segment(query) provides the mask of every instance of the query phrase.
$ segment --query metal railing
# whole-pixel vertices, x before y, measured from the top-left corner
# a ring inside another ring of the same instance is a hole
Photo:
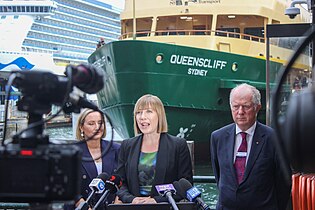
[[[242,39],[264,43],[265,43],[265,38],[263,37],[256,36],[242,33],[232,32],[217,30],[159,30],[155,31],[142,31],[136,32],[136,37],[141,37],[162,36],[190,36],[195,35],[199,36],[206,35],[210,36],[213,34],[216,36],[226,37],[233,38]],[[128,32],[130,33],[125,33],[120,36],[119,40],[130,38],[134,37],[133,36],[133,32]]]
[[[194,183],[216,183],[215,176],[193,176],[193,179]]]

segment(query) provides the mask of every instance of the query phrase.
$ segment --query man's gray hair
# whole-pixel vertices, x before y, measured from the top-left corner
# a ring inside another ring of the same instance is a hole
[[[247,83],[243,83],[239,85],[238,85],[231,90],[230,95],[230,104],[232,104],[232,97],[235,91],[242,88],[252,91],[252,101],[254,105],[260,105],[261,103],[261,95],[258,89],[256,89],[256,87],[246,84]]]

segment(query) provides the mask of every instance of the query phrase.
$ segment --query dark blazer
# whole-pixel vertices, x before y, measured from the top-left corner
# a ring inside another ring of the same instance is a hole
[[[158,195],[158,193],[155,188],[155,185],[166,184],[171,184],[183,177],[193,183],[192,164],[190,154],[186,141],[184,139],[173,136],[163,132],[160,137],[160,141],[157,155],[156,172],[151,191],[151,196],[158,202],[167,202],[167,198]],[[117,194],[122,202],[130,204],[135,197],[140,197],[138,174],[138,165],[143,135],[140,135],[133,138],[122,141],[119,157],[118,172],[123,180],[123,185],[120,189]]]
[[[97,177],[97,170],[94,161],[82,161],[81,175],[82,177],[81,189],[81,193],[82,197],[86,200],[88,196],[91,192],[89,185],[93,179]],[[102,157],[102,172],[106,172],[109,175],[116,173],[116,169],[118,164],[118,157],[120,145],[121,144],[113,143],[111,147],[107,153]],[[86,143],[78,144],[78,145],[82,150],[82,157],[92,159],[92,157],[89,151]],[[107,145],[108,146],[110,142],[102,139],[101,144],[102,145],[101,150],[102,152],[107,149]],[[114,199],[112,198],[108,200],[110,202]]]
[[[280,167],[279,157],[275,148],[275,132],[269,127],[257,122],[252,142],[251,150],[249,156],[246,167],[243,181],[238,186],[237,179],[234,167],[234,158],[233,154],[234,148],[236,124],[231,124],[213,132],[211,135],[211,158],[213,170],[216,179],[219,192],[219,199],[217,205],[217,209],[223,209],[256,210],[260,209],[269,210],[284,210],[289,200],[291,189],[291,181],[286,181],[281,165]]]

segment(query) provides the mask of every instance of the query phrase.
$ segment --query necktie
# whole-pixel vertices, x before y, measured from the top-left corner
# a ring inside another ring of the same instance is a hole
[[[247,147],[246,134],[245,132],[241,132],[242,142],[237,152],[234,166],[236,171],[238,183],[240,183],[243,179],[244,174],[245,170],[246,161],[247,153]]]

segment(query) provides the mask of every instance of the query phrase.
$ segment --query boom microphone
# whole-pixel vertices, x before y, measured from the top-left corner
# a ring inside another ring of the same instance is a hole
[[[93,208],[93,210],[97,209],[100,204],[104,203],[105,199],[106,200],[110,193],[115,194],[119,189],[122,185],[122,181],[120,176],[118,175],[112,175],[109,180],[106,180],[105,182],[105,186],[106,190],[99,200],[98,201]]]
[[[174,198],[173,200],[172,194],[175,194],[176,192],[175,188],[174,188],[173,184],[166,184],[162,185],[156,185],[155,187],[159,194],[164,197],[168,197],[167,198],[169,202],[172,206],[174,210],[179,210],[176,204]]]
[[[68,65],[66,68],[66,76],[71,70],[72,74],[72,83],[84,92],[91,94],[99,91],[103,88],[104,84],[104,76],[103,71],[96,67],[91,65],[83,64],[81,64],[76,66],[72,65]]]
[[[199,197],[201,197],[201,193],[197,188],[192,186],[191,184],[187,179],[181,178],[179,181],[181,187],[185,192],[186,190],[186,197],[189,201],[194,202],[198,204],[202,210],[210,210],[210,207]]]
[[[97,105],[89,101],[85,98],[77,95],[70,94],[70,100],[65,103],[62,108],[65,114],[66,113],[72,113],[72,112],[76,113],[80,113],[81,108],[88,108],[97,111],[99,111],[99,109]]]

